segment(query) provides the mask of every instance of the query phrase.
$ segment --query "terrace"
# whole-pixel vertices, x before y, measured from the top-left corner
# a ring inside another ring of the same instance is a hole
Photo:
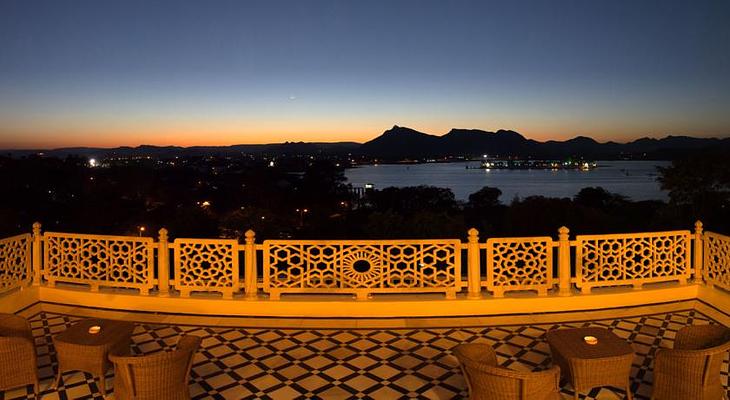
[[[550,350],[545,340],[546,331],[562,327],[602,326],[631,343],[635,353],[630,376],[631,389],[637,399],[648,399],[652,391],[654,354],[658,348],[671,347],[676,333],[683,326],[697,324],[730,324],[730,237],[704,231],[698,222],[694,230],[610,235],[570,235],[568,228],[561,228],[556,237],[482,238],[472,229],[466,242],[457,239],[435,240],[331,241],[273,240],[258,243],[250,230],[242,244],[235,240],[170,238],[163,229],[157,238],[89,235],[41,231],[38,223],[31,233],[0,240],[0,311],[29,317],[38,350],[42,398],[101,398],[99,381],[84,373],[67,373],[57,390],[51,388],[56,360],[51,338],[85,316],[135,321],[132,352],[142,354],[174,346],[181,332],[201,336],[204,341],[194,359],[190,387],[193,398],[312,398],[335,399],[360,398],[466,398],[466,384],[451,349],[463,342],[484,342],[495,348],[500,364],[516,370],[540,370],[551,366]],[[623,398],[622,390],[603,388],[581,393],[582,398]],[[32,392],[30,387],[5,392],[1,398],[26,398]],[[574,396],[571,385],[562,381],[561,393],[567,398]],[[728,388],[728,359],[722,366],[723,385]],[[114,378],[109,372],[106,387],[113,396]]]

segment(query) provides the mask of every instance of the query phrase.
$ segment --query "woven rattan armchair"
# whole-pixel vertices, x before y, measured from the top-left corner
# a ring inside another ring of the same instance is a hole
[[[685,327],[679,330],[676,336],[673,349],[661,349],[657,351],[654,369],[654,381],[652,399],[659,400],[682,400],[686,399],[701,400],[719,400],[728,397],[721,381],[721,366],[730,348],[730,329],[717,325],[698,325]]]
[[[35,393],[39,393],[39,387],[35,343],[29,323],[26,319],[12,314],[0,314],[0,391],[25,385],[33,385]]]
[[[123,356],[109,355],[110,360],[115,364],[115,381],[114,386],[115,398],[119,400],[133,399],[138,400],[173,400],[190,399],[188,383],[193,356],[197,351],[201,341],[200,337],[185,334],[179,341],[174,351],[166,352],[160,352],[144,356]]]
[[[547,370],[538,372],[521,372],[498,366],[495,351],[487,344],[462,344],[455,347],[453,352],[459,361],[463,373],[466,379],[471,400],[555,400],[560,399],[559,388],[560,370],[556,365]]]

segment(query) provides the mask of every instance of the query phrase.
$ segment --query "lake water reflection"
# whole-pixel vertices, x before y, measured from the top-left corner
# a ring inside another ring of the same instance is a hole
[[[516,196],[525,197],[535,195],[541,195],[549,197],[572,197],[582,188],[590,186],[600,186],[612,192],[624,195],[633,200],[667,199],[667,193],[661,190],[657,178],[657,166],[668,166],[671,162],[663,161],[600,161],[597,168],[590,171],[568,170],[491,170],[477,169],[479,162],[469,162],[413,164],[409,165],[370,165],[346,170],[345,175],[353,186],[362,187],[367,183],[373,183],[377,189],[393,186],[397,187],[427,185],[450,188],[458,200],[467,200],[469,195],[485,186],[498,187],[502,192],[501,202],[508,203]]]

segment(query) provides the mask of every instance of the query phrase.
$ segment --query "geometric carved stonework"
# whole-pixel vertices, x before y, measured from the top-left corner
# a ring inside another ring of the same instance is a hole
[[[23,285],[30,281],[31,277],[30,269],[31,269],[31,234],[25,234],[7,238],[0,240],[0,293],[4,292]]]
[[[708,284],[719,286],[726,290],[730,290],[730,237],[710,232],[705,232],[704,237],[704,260],[703,277]]]
[[[600,235],[580,235],[576,237],[576,285],[585,292],[589,292],[591,287],[622,285],[633,285],[638,288],[644,283],[678,280],[684,284],[691,274],[691,235],[689,231],[671,231],[648,233]]]
[[[101,286],[132,288],[138,288],[142,294],[147,294],[154,285],[154,250],[153,239],[148,237],[114,236],[45,232],[43,236],[44,240],[44,264],[43,275],[51,287],[56,281],[89,284],[94,292]]]
[[[372,240],[308,241],[286,240],[266,240],[264,244],[264,289],[274,300],[282,293],[354,293],[360,300],[372,293],[405,292],[443,292],[452,298],[461,287],[461,244],[459,240]]]
[[[493,292],[496,297],[501,297],[505,291],[522,290],[536,290],[539,295],[546,295],[548,290],[553,286],[553,240],[549,237],[529,237],[525,238],[491,238],[487,240],[487,279],[486,283],[487,289]]]
[[[188,297],[191,291],[221,292],[225,298],[232,298],[234,292],[238,291],[240,287],[239,266],[239,260],[238,256],[239,248],[238,240],[232,239],[175,239],[173,246],[175,250],[174,264],[175,268],[174,277],[171,281],[175,288],[181,292],[181,296]]]

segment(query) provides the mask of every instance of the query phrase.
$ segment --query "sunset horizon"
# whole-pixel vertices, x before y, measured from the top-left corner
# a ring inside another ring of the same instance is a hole
[[[668,132],[645,134],[638,134],[634,136],[598,136],[584,132],[580,132],[558,135],[532,135],[521,130],[507,127],[485,128],[474,126],[455,126],[438,131],[407,124],[395,123],[378,130],[361,134],[339,134],[335,129],[331,132],[280,133],[268,135],[232,133],[218,135],[214,132],[162,133],[158,135],[142,132],[133,135],[121,134],[111,142],[94,139],[94,135],[64,135],[56,141],[38,142],[24,135],[17,143],[0,141],[0,150],[53,150],[79,147],[106,148],[150,146],[164,147],[168,146],[181,147],[222,147],[238,145],[259,145],[303,142],[308,143],[342,143],[349,142],[361,144],[377,138],[392,127],[397,126],[411,129],[434,136],[443,136],[453,129],[477,130],[486,132],[511,131],[517,132],[529,140],[534,140],[538,142],[570,140],[579,137],[588,137],[600,143],[629,143],[643,138],[660,139],[672,136],[682,136],[700,138],[714,138],[721,139],[730,137],[730,133],[724,134],[711,134],[679,132]],[[24,141],[25,137],[31,140]],[[151,137],[159,138],[151,140]]]
[[[323,1],[306,4],[291,2],[219,2],[211,6],[193,2],[79,2],[75,3],[7,1],[0,6],[0,148],[116,147],[142,145],[225,145],[247,143],[368,141],[395,123],[438,136],[455,127],[488,130],[511,129],[539,142],[588,136],[600,141],[628,142],[637,138],[676,135],[715,137],[730,135],[730,75],[729,28],[725,18],[730,8],[727,2],[614,2],[588,6],[570,2],[524,6],[511,4],[415,2],[344,5]]]

